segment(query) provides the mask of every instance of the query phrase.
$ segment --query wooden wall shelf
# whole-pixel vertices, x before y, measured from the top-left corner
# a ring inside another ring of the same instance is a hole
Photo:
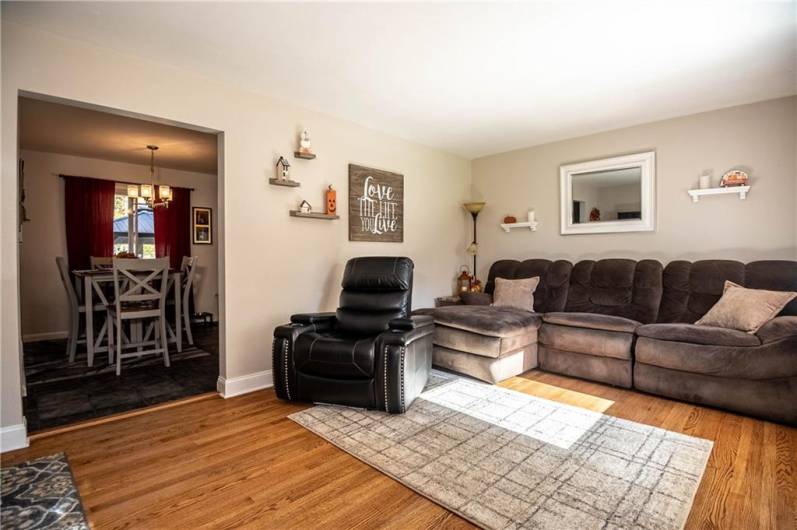
[[[302,153],[298,151],[295,151],[294,154],[295,158],[310,160],[315,159],[317,155],[310,153],[312,154]]]
[[[307,218],[314,219],[319,219],[332,220],[339,219],[339,216],[334,214],[319,213],[315,212],[306,213],[296,210],[290,210],[290,216],[295,217]]]
[[[272,185],[282,186],[289,187],[299,187],[301,186],[300,182],[288,179],[270,178],[268,182]]]

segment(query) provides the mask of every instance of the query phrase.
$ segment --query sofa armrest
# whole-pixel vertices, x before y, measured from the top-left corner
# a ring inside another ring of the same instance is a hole
[[[401,331],[407,331],[433,324],[434,320],[432,316],[428,315],[415,315],[410,317],[400,318],[396,318],[389,321],[388,325],[390,330]]]
[[[778,316],[764,324],[756,333],[756,334],[763,344],[774,342],[783,339],[793,337],[797,337],[797,316]]]
[[[465,305],[483,305],[488,306],[492,304],[493,300],[492,295],[482,292],[468,292],[464,293],[460,293],[460,297]]]
[[[292,315],[290,319],[292,323],[310,325],[308,324],[329,323],[333,323],[336,318],[336,312],[321,312],[319,313],[305,313]]]

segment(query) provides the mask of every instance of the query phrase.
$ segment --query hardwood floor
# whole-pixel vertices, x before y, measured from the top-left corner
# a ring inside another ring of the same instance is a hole
[[[227,400],[215,397],[113,422],[36,439],[30,448],[2,455],[3,466],[64,450],[69,458],[89,518],[95,528],[376,528],[472,528],[467,522],[366,465],[288,420],[287,415],[305,407],[278,401],[270,389]],[[537,371],[533,371],[501,384],[519,391],[715,441],[714,448],[686,527],[714,529],[797,528],[797,429],[714,410]]]

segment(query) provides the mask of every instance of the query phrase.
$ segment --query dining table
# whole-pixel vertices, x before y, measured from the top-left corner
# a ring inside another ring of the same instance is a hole
[[[99,268],[83,270],[72,270],[73,275],[83,281],[84,304],[86,308],[93,308],[95,295],[99,303],[106,306],[110,305],[106,292],[103,288],[103,284],[113,284],[114,278],[113,270],[109,268]],[[180,326],[183,308],[182,307],[181,284],[182,274],[181,270],[170,270],[168,274],[173,281],[176,330],[173,337],[178,352],[182,352],[182,326]],[[95,353],[107,351],[107,347],[101,346],[101,337],[95,343],[94,334],[94,312],[88,309],[85,313],[87,356],[88,366],[93,366]]]

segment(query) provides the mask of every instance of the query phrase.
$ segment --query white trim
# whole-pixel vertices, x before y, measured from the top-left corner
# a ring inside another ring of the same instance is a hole
[[[224,399],[271,387],[273,386],[273,377],[272,370],[267,370],[227,379],[220,375],[217,381],[217,389]]]
[[[25,424],[18,424],[0,428],[0,452],[5,452],[25,448],[29,446],[29,441]]]
[[[23,343],[36,342],[50,340],[65,339],[69,336],[67,331],[55,331],[53,332],[49,332],[29,334],[23,335]]]
[[[560,166],[560,235],[600,233],[608,233],[650,231],[655,231],[655,192],[656,188],[655,167],[655,151],[650,151],[635,154]],[[590,223],[572,223],[572,176],[580,173],[630,168],[639,167],[641,171],[641,212],[642,218],[638,221],[627,220],[615,221],[605,221]]]

